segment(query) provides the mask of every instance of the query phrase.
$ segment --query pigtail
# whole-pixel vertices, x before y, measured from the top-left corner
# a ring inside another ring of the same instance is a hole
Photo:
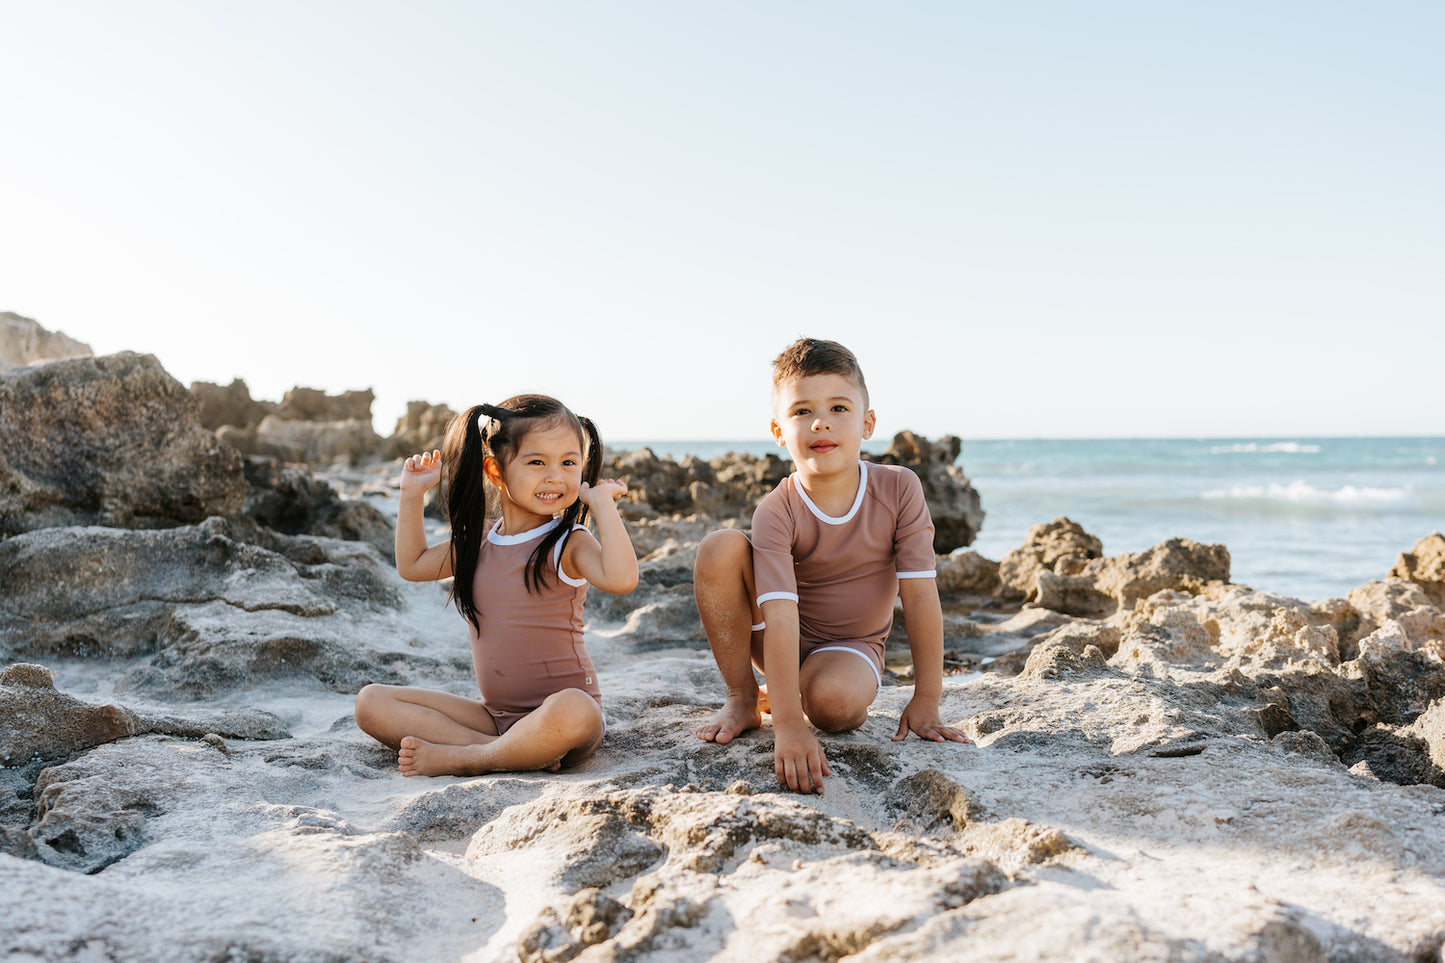
[[[583,472],[583,480],[591,487],[596,486],[600,480],[603,460],[603,448],[598,430],[595,424],[590,418],[578,416],[578,421],[584,431],[586,446],[586,459]],[[578,524],[586,524],[588,517],[588,511],[584,505]]]
[[[453,417],[446,428],[443,444],[443,464],[448,480],[445,501],[445,513],[451,528],[450,552],[454,576],[450,598],[465,619],[476,629],[480,629],[480,617],[474,593],[474,583],[482,542],[486,535],[486,482],[483,468],[488,446],[478,419],[484,406],[474,406],[462,414]]]

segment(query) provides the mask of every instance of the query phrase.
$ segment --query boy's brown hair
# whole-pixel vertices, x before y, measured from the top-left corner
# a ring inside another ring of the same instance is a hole
[[[783,384],[805,377],[822,374],[839,374],[851,380],[862,392],[865,409],[869,404],[868,389],[860,366],[855,355],[846,347],[836,341],[800,337],[773,360],[773,387],[775,393]]]

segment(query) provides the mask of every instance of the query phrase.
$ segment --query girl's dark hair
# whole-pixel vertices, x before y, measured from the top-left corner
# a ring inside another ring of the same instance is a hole
[[[544,395],[529,394],[512,397],[495,406],[479,404],[452,418],[446,428],[442,450],[443,465],[448,479],[444,510],[451,527],[450,553],[454,575],[451,596],[461,614],[478,631],[480,618],[474,591],[475,574],[483,540],[487,534],[487,485],[483,467],[486,456],[491,456],[503,471],[516,454],[526,433],[565,425],[575,430],[585,449],[583,479],[590,487],[599,481],[603,452],[598,431],[591,420],[574,414],[558,400]],[[529,592],[538,592],[553,575],[548,561],[553,548],[570,534],[576,524],[585,524],[589,515],[586,505],[579,499],[562,511],[558,525],[540,539],[529,560],[524,579]]]

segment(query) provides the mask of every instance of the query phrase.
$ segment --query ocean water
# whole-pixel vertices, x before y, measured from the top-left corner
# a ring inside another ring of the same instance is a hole
[[[1398,438],[1292,438],[966,441],[959,462],[979,493],[987,517],[973,549],[994,560],[1023,542],[1030,526],[1065,515],[1102,540],[1106,555],[1139,551],[1174,536],[1229,546],[1233,582],[1310,601],[1343,595],[1354,586],[1386,575],[1398,556],[1431,532],[1445,529],[1445,437]],[[617,448],[649,447],[658,455],[712,457],[730,451],[786,453],[764,440],[741,442],[615,442]],[[873,451],[886,448],[887,439],[870,443]]]

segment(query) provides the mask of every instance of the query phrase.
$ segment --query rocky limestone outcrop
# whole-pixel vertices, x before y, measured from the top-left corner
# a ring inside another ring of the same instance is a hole
[[[243,381],[235,381],[227,388],[204,382],[192,383],[191,392],[201,406],[206,427],[212,428],[224,441],[246,455],[274,458],[288,462],[322,466],[341,464],[351,465],[390,453],[391,446],[371,427],[371,407],[375,395],[370,389],[330,395],[316,389],[298,387],[288,391],[279,404],[253,401]]]
[[[1032,526],[1023,545],[1006,553],[999,563],[1000,596],[1007,601],[1025,601],[1036,594],[1036,578],[1039,572],[1047,571],[1065,575],[1078,573],[1089,560],[1102,557],[1102,543],[1098,538],[1085,532],[1081,525],[1061,516],[1048,523]]]
[[[363,421],[370,422],[372,416],[371,407],[375,399],[374,393],[371,389],[345,391],[333,396],[321,390],[304,387],[296,387],[286,392],[273,413],[281,420],[291,421],[332,422]]]
[[[100,525],[137,528],[192,524],[211,516],[239,512],[247,490],[240,455],[198,424],[194,399],[151,355],[124,353],[102,357],[60,361],[0,374],[0,538],[40,528],[70,525]]]
[[[999,565],[999,597],[1006,601],[1017,601],[1070,615],[1098,617],[1133,608],[1139,601],[1163,590],[1179,590],[1197,593],[1212,584],[1229,582],[1229,554],[1224,545],[1203,545],[1184,538],[1170,539],[1141,552],[1103,558],[1101,541],[1067,518],[1059,518],[1050,523],[1032,527],[1025,544],[1007,553]]]
[[[48,331],[35,321],[12,312],[0,312],[0,373],[42,362],[75,358],[91,357],[93,353],[90,346],[71,338],[63,333]]]
[[[405,414],[397,421],[393,434],[388,441],[389,456],[395,458],[405,458],[417,453],[441,449],[447,424],[457,413],[444,404],[438,405],[416,400],[408,402]]]
[[[189,390],[197,402],[199,420],[203,427],[214,431],[226,426],[244,429],[253,429],[269,414],[275,411],[276,405],[270,402],[253,400],[246,382],[240,379],[234,379],[229,386],[222,386],[205,382],[192,382]]]
[[[1400,556],[1388,575],[1409,580],[1419,585],[1435,606],[1445,608],[1445,536],[1437,531],[1418,541],[1412,550]]]
[[[364,544],[271,534],[243,518],[212,518],[197,526],[139,531],[94,527],[73,527],[37,530],[0,541],[0,659],[44,662],[53,659],[101,659],[121,668],[128,688],[158,695],[198,698],[306,669],[307,673],[340,690],[352,691],[366,681],[396,677],[386,660],[350,638],[347,626],[358,619],[393,615],[401,605],[386,564]]]
[[[318,477],[305,467],[286,464],[271,458],[247,457],[244,473],[250,487],[243,509],[244,513],[266,529],[286,535],[309,535],[368,543],[387,561],[394,560],[394,521],[371,504],[358,498],[344,498],[323,478]]]
[[[908,430],[897,434],[884,454],[868,457],[877,463],[902,465],[911,469],[920,477],[935,527],[934,547],[937,554],[944,555],[973,543],[982,527],[985,516],[979,495],[957,463],[962,450],[962,440],[947,434],[934,443]]]

